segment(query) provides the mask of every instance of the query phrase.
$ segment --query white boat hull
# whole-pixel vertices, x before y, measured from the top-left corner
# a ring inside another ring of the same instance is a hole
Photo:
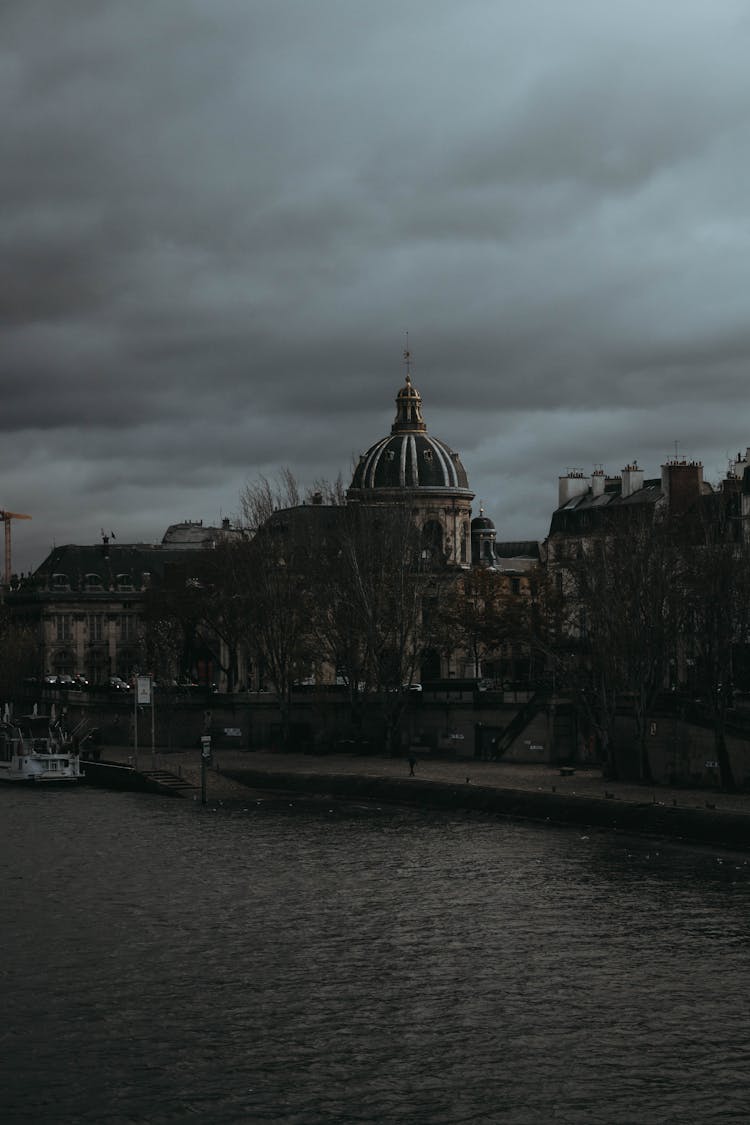
[[[0,782],[17,783],[41,783],[50,784],[75,783],[82,780],[82,774],[70,772],[58,772],[44,771],[32,772],[21,769],[17,770],[6,770],[0,769]]]
[[[57,729],[49,728],[49,721],[35,716],[0,724],[0,780],[11,783],[54,784],[73,784],[83,779],[79,755],[74,745]]]

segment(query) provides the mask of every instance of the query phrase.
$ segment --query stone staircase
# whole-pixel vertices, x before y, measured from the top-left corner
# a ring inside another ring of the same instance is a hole
[[[178,796],[189,796],[197,791],[197,786],[187,779],[179,775],[165,770],[158,769],[154,770],[139,770],[149,788],[157,792]]]

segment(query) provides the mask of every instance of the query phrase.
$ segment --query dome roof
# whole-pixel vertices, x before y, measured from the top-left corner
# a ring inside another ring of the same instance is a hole
[[[481,514],[471,520],[471,531],[488,530],[495,530],[494,522],[488,517]]]
[[[422,397],[407,373],[406,382],[396,396],[397,411],[390,435],[379,440],[361,455],[353,476],[351,488],[356,490],[420,488],[469,492],[468,478],[458,454],[440,440],[429,435],[421,413]]]

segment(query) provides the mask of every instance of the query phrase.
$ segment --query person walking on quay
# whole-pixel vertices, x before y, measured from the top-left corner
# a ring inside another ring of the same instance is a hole
[[[412,754],[409,758],[409,762],[410,772],[409,776],[415,776],[416,757]]]

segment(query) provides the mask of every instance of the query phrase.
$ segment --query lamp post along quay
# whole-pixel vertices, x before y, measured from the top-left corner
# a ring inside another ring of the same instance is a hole
[[[211,753],[211,736],[204,733],[201,737],[201,803],[206,806],[206,777],[207,765],[210,759]]]

